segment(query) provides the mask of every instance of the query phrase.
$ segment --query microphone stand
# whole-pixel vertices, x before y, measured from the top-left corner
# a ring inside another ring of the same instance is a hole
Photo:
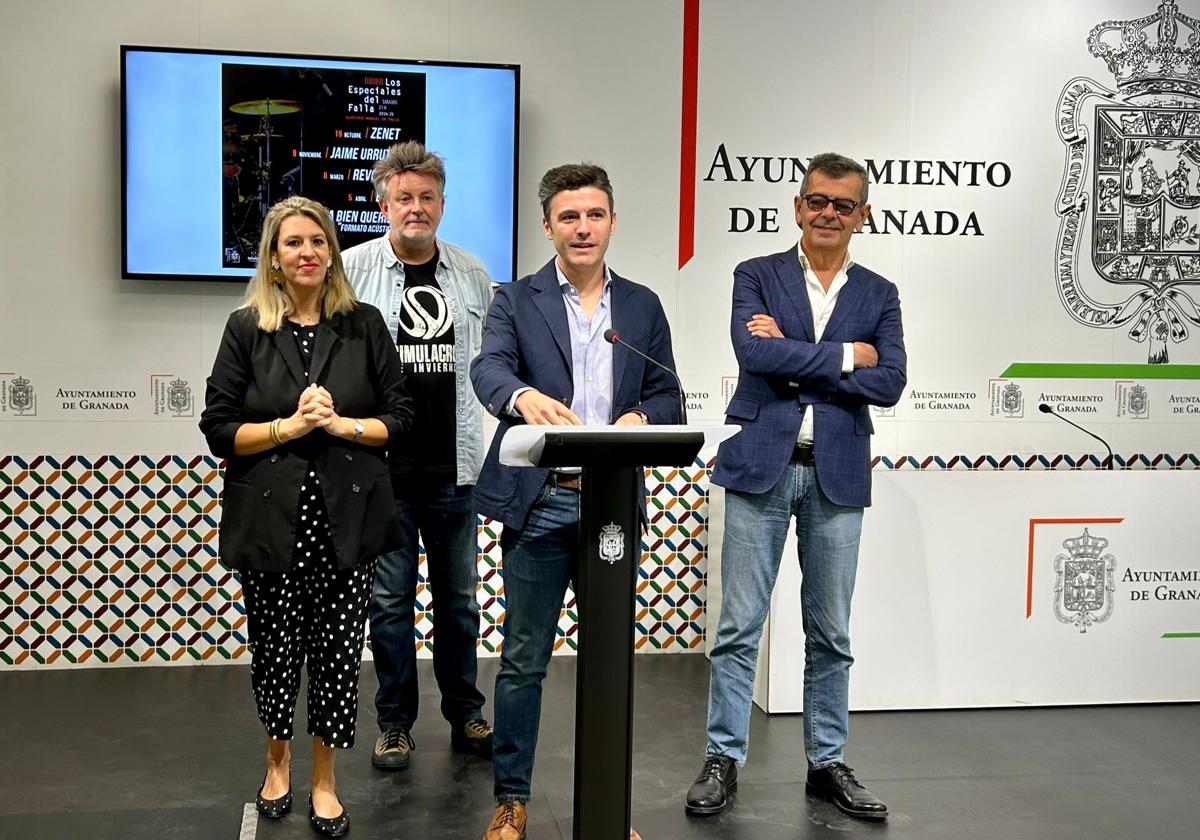
[[[619,333],[611,328],[604,332],[604,339],[612,344],[619,344],[646,360],[670,374],[677,384],[679,391],[680,416],[683,425],[687,425],[686,396],[679,378],[675,371],[646,354],[620,338]]]
[[[1114,458],[1112,449],[1105,440],[1082,426],[1074,422],[1055,411],[1051,406],[1046,403],[1040,403],[1038,407],[1040,412],[1050,414],[1065,422],[1095,439],[1104,445],[1109,454],[1102,469],[1113,470],[1113,464]]]

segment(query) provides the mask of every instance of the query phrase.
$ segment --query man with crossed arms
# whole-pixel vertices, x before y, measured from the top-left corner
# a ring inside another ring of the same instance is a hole
[[[734,274],[731,335],[739,367],[739,382],[727,410],[727,422],[741,426],[741,432],[720,446],[712,481],[727,489],[722,565],[722,608],[712,655],[706,755],[701,772],[687,793],[685,811],[698,816],[723,812],[747,756],[752,689],[760,638],[791,520],[795,516],[802,578],[801,607],[805,634],[803,708],[808,792],[861,819],[885,819],[888,807],[863,787],[845,763],[843,752],[848,738],[849,621],[863,511],[870,503],[870,405],[891,406],[899,400],[907,377],[898,292],[891,282],[851,260],[847,245],[869,215],[867,173],[859,163],[838,154],[814,156],[794,204],[801,237],[797,248],[740,263]]]

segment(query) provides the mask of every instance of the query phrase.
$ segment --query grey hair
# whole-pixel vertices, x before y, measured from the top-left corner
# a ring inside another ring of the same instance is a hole
[[[377,162],[373,168],[372,179],[377,198],[386,202],[389,198],[389,183],[392,177],[408,171],[433,176],[438,183],[439,192],[444,194],[445,180],[445,170],[443,161],[439,156],[429,151],[422,143],[415,141],[408,141],[393,145],[386,156]]]
[[[800,196],[807,195],[810,177],[816,171],[831,178],[840,179],[854,173],[860,177],[862,186],[859,202],[865,204],[868,200],[868,179],[867,172],[863,165],[848,157],[835,153],[821,153],[811,159],[800,188]]]

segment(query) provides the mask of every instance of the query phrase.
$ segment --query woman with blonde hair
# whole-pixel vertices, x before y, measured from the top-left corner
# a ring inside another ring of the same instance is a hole
[[[391,487],[384,447],[395,444],[411,423],[412,411],[393,343],[378,309],[356,302],[346,278],[330,212],[317,202],[294,196],[277,203],[266,215],[256,271],[240,307],[230,315],[209,379],[200,427],[214,455],[227,459],[218,547],[223,564],[239,572],[247,616],[253,694],[268,740],[266,775],[255,799],[258,811],[269,818],[281,818],[291,808],[290,743],[301,668],[308,660],[307,729],[314,743],[309,818],[317,833],[339,837],[349,829],[349,816],[334,791],[335,750],[353,746],[365,612],[372,586],[374,557],[396,546]]]

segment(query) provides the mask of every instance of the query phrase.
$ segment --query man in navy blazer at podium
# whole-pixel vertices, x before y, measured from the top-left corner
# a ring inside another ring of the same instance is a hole
[[[727,422],[741,426],[741,432],[720,446],[713,475],[714,483],[727,489],[722,564],[722,609],[712,652],[706,757],[700,773],[686,795],[685,810],[692,815],[712,815],[725,809],[747,755],[753,683],[761,633],[791,520],[795,516],[802,581],[800,606],[805,634],[803,708],[808,792],[861,819],[884,819],[888,807],[861,785],[843,759],[848,735],[848,687],[851,662],[849,621],[863,511],[870,503],[870,405],[892,406],[900,399],[907,377],[898,292],[894,284],[850,259],[848,243],[869,215],[867,173],[859,163],[837,154],[823,154],[812,158],[794,205],[801,236],[798,247],[741,263],[734,272],[731,333],[739,370],[738,385],[727,409]]]
[[[471,366],[471,379],[480,401],[500,422],[474,493],[476,511],[504,523],[501,540],[506,604],[503,651],[495,688],[494,766],[496,811],[483,840],[517,840],[524,837],[541,706],[541,686],[551,655],[564,594],[577,569],[580,471],[509,467],[499,464],[499,446],[506,430],[519,423],[546,425],[671,424],[679,421],[679,391],[671,375],[604,337],[611,328],[625,341],[667,367],[674,367],[669,327],[659,299],[651,290],[616,275],[603,260],[616,223],[611,184],[603,168],[583,164],[559,166],[544,174],[539,189],[545,235],[553,242],[558,255],[536,273],[499,289],[485,319],[481,352]]]

